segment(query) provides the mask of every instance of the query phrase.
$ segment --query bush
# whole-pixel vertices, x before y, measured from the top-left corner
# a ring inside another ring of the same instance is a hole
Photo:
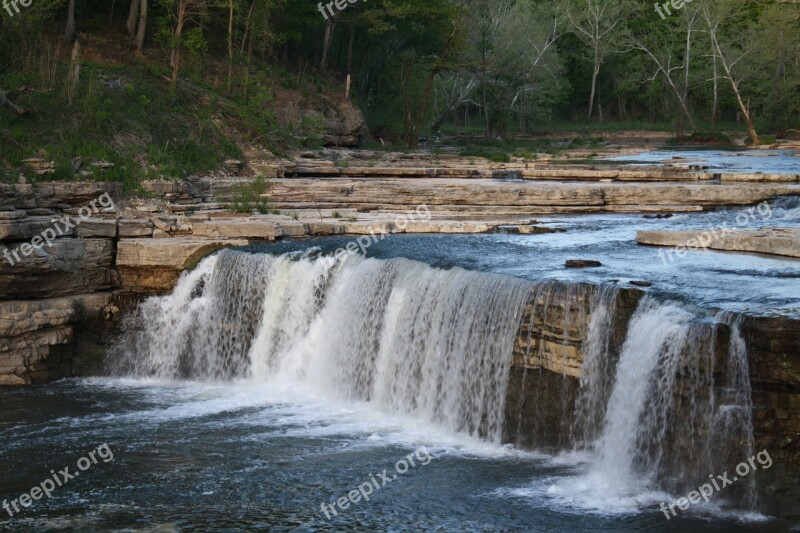
[[[262,176],[258,176],[251,182],[235,186],[232,191],[231,207],[234,212],[250,214],[254,210],[262,214],[269,214],[273,212],[268,201],[264,196],[268,190],[269,184],[267,180]]]

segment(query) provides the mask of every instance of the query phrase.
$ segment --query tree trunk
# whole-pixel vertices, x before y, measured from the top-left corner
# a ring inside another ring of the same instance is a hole
[[[729,80],[733,92],[746,123],[753,146],[757,146],[760,144],[758,136],[753,124],[750,113],[741,96],[738,84],[734,79],[730,67],[723,54],[715,32],[711,32],[711,37],[713,45],[715,49],[715,54],[719,59],[728,80]]]
[[[597,79],[599,74],[600,68],[600,60],[599,49],[597,45],[595,45],[594,63],[592,77],[590,96],[588,111],[588,117],[591,121],[593,114],[596,91]]]
[[[715,132],[716,126],[717,115],[718,101],[718,74],[717,59],[716,54],[712,54],[713,62],[713,97],[712,101],[711,124],[711,130]]]
[[[749,110],[742,99],[737,83],[732,79],[729,78],[736,98],[745,120],[753,145],[754,146],[759,146],[760,142],[756,131],[753,124]]]
[[[323,70],[326,68],[334,31],[336,25],[329,19],[326,23],[324,36],[322,58],[321,56],[320,66]]]
[[[246,45],[251,24],[252,17],[257,0],[253,0],[249,10],[246,18],[242,41],[240,50],[244,54]],[[251,40],[252,43],[252,37]]]
[[[139,16],[139,12],[140,0],[131,0],[128,17],[126,25],[128,33],[131,37],[134,37],[136,32],[136,27]]]
[[[447,107],[431,125],[431,132],[438,132],[441,128],[444,123],[451,114],[456,108],[452,106]]]
[[[138,29],[136,34],[135,43],[138,53],[143,53],[143,49],[146,33],[148,10],[148,0],[141,0],[139,12],[139,16]]]
[[[178,80],[182,56],[182,46],[180,42],[182,35],[182,30],[185,23],[186,7],[186,0],[179,0],[177,15],[176,26],[173,32],[173,35],[175,39],[175,45],[171,53],[172,71],[172,83],[175,84]]]
[[[688,24],[684,60],[684,81],[681,102],[685,113],[688,118],[693,132],[697,129],[688,107],[688,99],[690,79],[691,50],[692,48],[692,37],[693,19],[689,19]]]
[[[74,37],[75,33],[75,0],[69,0],[68,6],[67,21],[65,30],[63,38],[65,42],[71,42]]]
[[[347,75],[352,74],[352,65],[353,53],[355,37],[356,30],[354,24],[350,24],[350,28],[348,46],[347,52],[346,65],[346,71]]]
[[[234,0],[229,0],[229,10],[228,33],[228,67],[227,90],[230,94],[233,71],[234,48],[233,47],[233,33],[234,11]]]

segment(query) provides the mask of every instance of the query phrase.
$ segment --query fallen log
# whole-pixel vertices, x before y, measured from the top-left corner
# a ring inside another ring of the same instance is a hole
[[[0,106],[7,106],[12,109],[16,113],[23,116],[28,114],[30,111],[16,104],[9,99],[3,89],[0,89]]]

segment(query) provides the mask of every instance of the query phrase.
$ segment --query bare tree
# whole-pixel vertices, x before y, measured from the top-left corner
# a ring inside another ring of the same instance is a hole
[[[445,72],[437,76],[437,83],[436,90],[438,105],[438,117],[431,126],[431,131],[435,132],[439,131],[447,118],[460,106],[469,101],[471,94],[478,85],[478,79],[474,74],[467,72]]]
[[[644,35],[633,37],[633,47],[643,52],[653,63],[656,69],[650,81],[656,80],[661,75],[680,104],[682,115],[688,120],[692,130],[696,130],[696,125],[689,108],[688,100],[690,79],[690,67],[694,37],[700,22],[700,17],[698,13],[687,8],[682,14],[685,34],[685,39],[683,39],[682,62],[673,65],[677,61],[674,50],[675,46],[671,40],[675,32],[670,31],[666,36],[651,31]],[[676,78],[676,73],[680,73],[682,79]],[[683,129],[681,124],[679,128],[681,134]]]
[[[597,80],[602,66],[609,55],[618,51],[622,41],[624,22],[631,11],[631,6],[627,0],[579,0],[570,3],[567,15],[572,31],[590,49],[592,65],[592,74],[590,95],[588,107],[588,117],[592,119],[597,91]]]
[[[759,139],[753,123],[750,111],[742,96],[741,86],[744,76],[739,74],[737,68],[752,51],[746,31],[741,29],[731,30],[732,36],[728,42],[723,41],[724,37],[723,32],[725,19],[734,11],[737,6],[736,2],[723,2],[723,3],[704,1],[700,6],[700,11],[704,20],[709,37],[713,55],[722,72],[720,78],[728,81],[746,124],[753,146],[759,145]]]

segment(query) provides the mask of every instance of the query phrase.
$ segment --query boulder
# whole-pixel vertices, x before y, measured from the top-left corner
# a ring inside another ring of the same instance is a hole
[[[565,264],[566,268],[572,268],[576,269],[581,268],[592,268],[601,267],[602,263],[598,261],[592,260],[584,260],[574,259],[572,260],[567,260]]]

